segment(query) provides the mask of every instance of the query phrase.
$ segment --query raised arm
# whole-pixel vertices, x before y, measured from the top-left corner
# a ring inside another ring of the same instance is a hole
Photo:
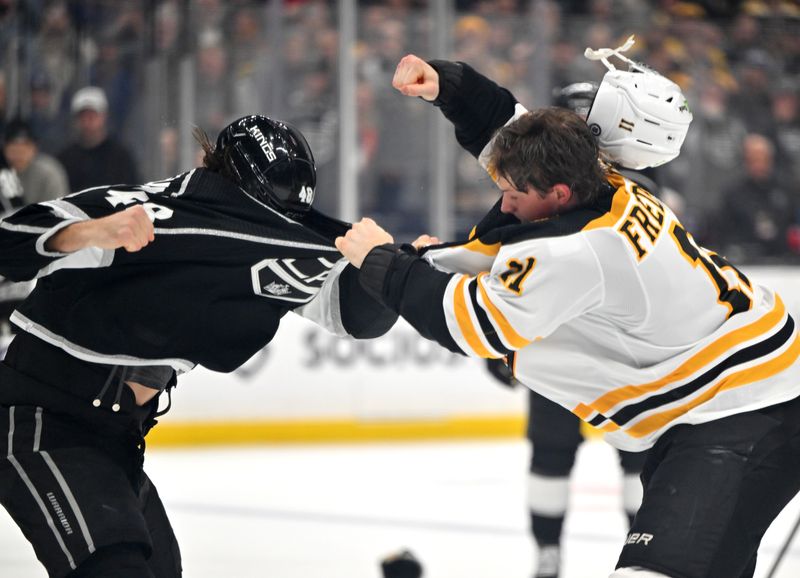
[[[519,104],[512,93],[478,72],[466,63],[441,60],[426,61],[414,55],[407,55],[398,63],[392,83],[398,91],[407,96],[418,96],[440,108],[445,117],[454,124],[456,137],[460,145],[477,158],[481,156],[496,130],[527,110]]]

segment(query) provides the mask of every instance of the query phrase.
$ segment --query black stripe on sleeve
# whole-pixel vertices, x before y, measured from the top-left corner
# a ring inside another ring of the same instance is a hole
[[[587,422],[594,427],[598,427],[603,423],[609,419],[604,416],[605,415],[599,414],[592,419]]]
[[[480,326],[482,332],[493,349],[502,354],[506,355],[512,351],[505,346],[500,339],[494,327],[488,317],[485,311],[478,302],[477,293],[477,279],[472,279],[467,285],[468,290],[471,302]]]

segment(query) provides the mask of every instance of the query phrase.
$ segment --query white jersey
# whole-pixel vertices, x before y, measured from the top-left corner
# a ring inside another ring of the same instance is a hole
[[[458,346],[471,357],[509,357],[515,377],[535,391],[555,401],[606,433],[607,440],[620,449],[635,451],[647,450],[668,428],[681,423],[696,424],[786,401],[800,395],[800,345],[794,323],[779,296],[768,288],[752,283],[721,257],[696,245],[671,211],[650,194],[614,172],[607,179],[615,190],[607,212],[562,235],[530,234],[490,245],[477,238],[464,245],[430,250],[423,257],[439,269],[457,273],[448,284],[443,304],[448,329]]]

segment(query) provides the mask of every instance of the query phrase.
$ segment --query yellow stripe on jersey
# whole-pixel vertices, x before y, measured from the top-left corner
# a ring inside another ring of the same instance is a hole
[[[620,426],[612,422],[608,422],[597,428],[607,433],[610,433],[616,431],[620,429]]]
[[[585,421],[594,411],[592,408],[580,402],[572,411],[576,416]]]
[[[476,282],[481,294],[486,310],[488,310],[496,325],[500,328],[504,340],[514,349],[521,349],[533,342],[524,338],[514,329],[503,314],[492,302],[482,282],[488,273],[479,274]]]
[[[499,242],[489,245],[485,244],[476,238],[463,245],[462,248],[474,252],[493,257],[497,255],[501,247],[501,243]]]
[[[624,215],[631,196],[623,185],[623,182],[617,182],[609,176],[609,182],[618,187],[612,199],[611,209],[606,214],[591,221],[583,227],[582,231],[587,231],[607,227],[613,227]]]
[[[502,357],[492,353],[483,345],[470,315],[466,300],[464,293],[464,288],[468,277],[462,275],[454,291],[454,310],[457,322],[461,333],[469,346],[477,355],[483,358],[497,358]]]
[[[622,174],[614,170],[609,170],[606,175],[607,179],[610,184],[618,189],[625,186],[625,179]]]
[[[608,392],[590,404],[590,408],[604,415],[616,405],[658,390],[665,386],[688,377],[737,345],[766,333],[773,329],[782,319],[785,313],[785,307],[780,297],[776,294],[776,302],[772,310],[754,322],[731,332],[721,337],[694,355],[669,374],[655,381],[639,385],[628,385]],[[577,409],[572,411],[577,414]]]
[[[782,354],[760,365],[743,370],[732,374],[723,379],[714,386],[684,405],[647,417],[626,430],[629,435],[639,438],[648,435],[661,428],[675,419],[712,398],[721,391],[737,388],[754,382],[766,379],[784,370],[793,364],[800,355],[800,336],[796,336],[790,347],[785,350]]]

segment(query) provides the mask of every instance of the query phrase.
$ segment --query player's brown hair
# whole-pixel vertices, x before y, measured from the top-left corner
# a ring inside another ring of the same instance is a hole
[[[192,132],[193,136],[204,152],[203,161],[203,166],[208,169],[233,180],[233,176],[225,160],[224,150],[217,150],[216,144],[212,143],[206,132],[200,127],[194,126]]]
[[[573,112],[562,108],[550,107],[528,112],[512,123],[500,129],[496,134],[489,162],[497,174],[506,178],[517,190],[526,191],[530,185],[543,195],[555,185],[561,183],[568,185],[581,206],[589,204],[595,199],[604,180],[604,172],[598,157],[598,146],[585,121]]]

